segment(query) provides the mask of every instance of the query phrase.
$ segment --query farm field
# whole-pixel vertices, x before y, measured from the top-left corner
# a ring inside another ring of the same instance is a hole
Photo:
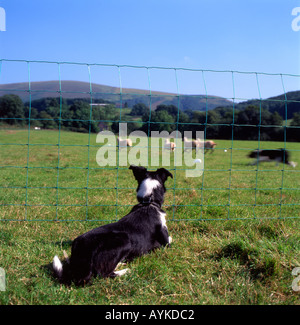
[[[7,130],[0,133],[1,152],[0,163],[1,186],[0,191],[1,202],[0,207],[0,220],[96,220],[100,221],[113,220],[123,215],[136,201],[135,194],[136,182],[127,166],[114,166],[102,167],[97,164],[96,155],[102,143],[96,143],[96,134],[86,134],[67,132],[31,130],[28,144],[28,131]],[[164,150],[159,154],[170,155],[170,167],[166,167],[173,173],[174,179],[169,179],[166,185],[168,190],[164,206],[171,220],[275,218],[299,217],[300,191],[299,185],[300,169],[300,143],[286,143],[286,148],[291,150],[291,159],[299,164],[296,168],[286,165],[271,163],[261,163],[250,167],[251,160],[247,156],[250,151],[258,147],[262,149],[284,148],[284,142],[233,141],[216,140],[217,146],[214,153],[206,153],[204,161],[204,173],[199,177],[186,177],[186,165],[174,167],[174,154]],[[126,149],[122,149],[121,155],[126,155]],[[114,146],[112,139],[108,143]]]
[[[127,214],[135,203],[136,182],[127,166],[102,168],[96,163],[96,155],[99,148],[95,134],[87,134],[39,130],[25,130],[2,130],[0,134],[0,243],[1,247],[0,266],[5,269],[7,276],[7,287],[5,292],[0,292],[0,304],[259,304],[299,304],[299,293],[293,291],[291,285],[294,278],[291,272],[295,267],[300,266],[300,239],[299,235],[300,195],[299,191],[300,143],[286,143],[286,148],[291,150],[292,160],[299,163],[296,168],[271,163],[249,166],[248,152],[258,147],[258,141],[236,141],[216,140],[218,149],[205,155],[204,172],[201,177],[185,178],[185,166],[174,168],[174,160],[171,152],[171,166],[167,167],[175,177],[168,180],[164,208],[167,213],[168,228],[174,241],[170,249],[159,250],[130,263],[131,274],[115,279],[95,279],[92,285],[82,288],[60,286],[51,276],[47,266],[57,253],[61,258],[63,249],[69,254],[71,241],[80,234],[101,224],[116,220]],[[259,142],[259,149],[283,148],[285,144],[278,142]]]

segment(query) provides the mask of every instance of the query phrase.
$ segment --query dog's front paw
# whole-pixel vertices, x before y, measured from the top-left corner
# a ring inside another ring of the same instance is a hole
[[[130,270],[130,269],[127,268],[122,270],[116,271],[114,271],[114,275],[117,276],[121,276],[127,273],[128,272],[129,274]]]
[[[172,237],[170,235],[168,239],[168,244],[170,245],[172,242]]]

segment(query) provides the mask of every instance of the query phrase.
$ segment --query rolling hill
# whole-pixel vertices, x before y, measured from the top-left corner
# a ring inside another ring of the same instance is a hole
[[[137,103],[144,103],[154,109],[161,104],[169,105],[172,104],[180,107],[181,110],[210,110],[220,106],[227,106],[232,105],[232,102],[224,98],[216,96],[212,96],[196,95],[189,95],[169,93],[156,91],[152,91],[150,96],[149,90],[136,89],[130,88],[123,88],[121,93],[119,87],[114,87],[92,83],[91,85],[88,82],[62,80],[60,85],[59,80],[51,81],[31,82],[29,92],[29,86],[28,82],[5,84],[0,85],[0,96],[7,94],[17,94],[24,102],[28,102],[31,94],[31,100],[34,100],[47,97],[59,97],[61,93],[63,98],[91,98],[90,87],[92,88],[92,95],[93,99],[103,99],[115,103],[118,107],[122,102],[122,106],[126,103],[130,107]]]
[[[235,105],[236,108],[242,110],[248,106],[252,105],[263,108],[268,110],[272,113],[277,112],[284,119],[289,119],[293,118],[293,114],[300,111],[300,91],[292,91],[276,96],[272,97],[262,100],[255,99],[246,101]]]

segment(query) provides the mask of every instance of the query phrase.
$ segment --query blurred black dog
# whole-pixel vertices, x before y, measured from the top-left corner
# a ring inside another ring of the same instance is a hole
[[[249,158],[253,158],[255,159],[252,164],[253,165],[258,164],[258,162],[263,162],[263,161],[267,162],[271,162],[273,161],[277,163],[284,163],[293,167],[296,167],[297,163],[290,161],[289,160],[290,155],[288,151],[284,149],[276,149],[272,150],[255,150],[251,152],[248,156]]]
[[[56,276],[60,282],[69,285],[73,280],[76,285],[84,285],[88,283],[92,276],[113,277],[123,275],[129,270],[127,269],[116,271],[117,265],[123,261],[129,261],[136,257],[147,253],[159,247],[169,245],[173,239],[168,234],[165,217],[166,213],[161,209],[164,199],[164,195],[166,191],[164,184],[169,176],[173,178],[172,174],[168,170],[161,168],[154,172],[149,171],[145,168],[132,165],[130,167],[138,183],[137,194],[138,204],[134,206],[129,214],[125,216],[117,222],[99,227],[77,237],[72,243],[71,258],[66,258],[64,265],[56,255],[53,260],[53,269]]]

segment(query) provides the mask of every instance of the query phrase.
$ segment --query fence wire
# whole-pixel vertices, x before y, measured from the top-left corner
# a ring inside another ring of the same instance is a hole
[[[251,72],[211,70],[84,63],[12,60],[0,59],[0,100],[8,94],[14,94],[22,98],[25,115],[7,114],[4,100],[0,101],[0,149],[1,153],[0,168],[0,220],[37,221],[107,221],[116,220],[125,215],[136,202],[135,195],[136,183],[127,166],[122,166],[117,162],[115,166],[99,166],[96,160],[97,150],[101,147],[97,141],[97,132],[103,130],[115,130],[118,123],[127,123],[131,131],[140,128],[147,134],[149,151],[151,131],[166,129],[170,132],[175,131],[173,138],[180,138],[186,130],[203,131],[205,140],[213,138],[217,145],[215,151],[204,154],[204,167],[202,175],[196,178],[186,178],[184,173],[188,169],[186,165],[177,166],[174,153],[170,152],[170,165],[164,167],[173,172],[173,179],[168,181],[166,199],[163,206],[171,220],[217,220],[299,218],[300,205],[299,168],[273,162],[249,166],[248,152],[257,149],[272,149],[283,148],[291,153],[294,161],[300,163],[299,125],[291,123],[290,106],[296,113],[300,111],[300,101],[290,96],[289,90],[299,89],[300,75]],[[40,113],[46,109],[33,107],[41,97],[57,99],[56,116]],[[267,125],[264,120],[266,112],[265,107],[269,102],[284,108],[282,120],[273,118]],[[248,112],[256,111],[258,120],[246,123],[238,119],[248,106]],[[141,116],[129,115],[132,107],[141,102],[149,109]],[[76,115],[76,106],[83,97],[87,106],[84,117]],[[271,92],[268,81],[277,79],[277,96],[265,98]],[[173,114],[158,115],[156,110],[162,102],[166,110],[173,109]],[[66,115],[66,100],[74,105],[72,115]],[[216,114],[222,114],[225,107],[227,118],[216,119],[214,107],[220,107]],[[81,80],[80,87],[76,83],[69,89],[67,80]],[[199,95],[185,93],[192,82],[193,88]],[[277,139],[270,138],[265,130],[276,132]],[[96,88],[98,84],[110,84],[115,87]],[[105,106],[109,108],[107,114],[100,115]],[[195,101],[189,104],[193,98],[203,108],[195,107]],[[119,149],[116,144],[107,142],[104,146],[115,146]],[[145,167],[155,170],[150,161]],[[43,74],[45,83],[38,82]],[[51,129],[40,127],[52,124]],[[251,98],[258,98],[252,105]],[[245,136],[250,133],[251,129],[251,140]],[[138,144],[128,150],[138,148]],[[116,150],[118,156],[122,151]]]

